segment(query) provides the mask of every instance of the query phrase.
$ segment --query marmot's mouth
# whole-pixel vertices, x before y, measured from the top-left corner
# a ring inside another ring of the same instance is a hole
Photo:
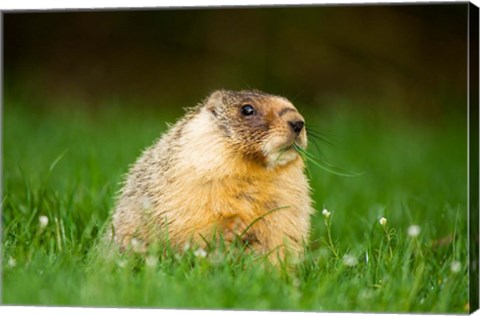
[[[284,152],[292,150],[295,150],[294,147],[296,143],[294,142],[295,143],[288,144],[279,148],[278,152]]]
[[[263,146],[262,151],[267,161],[267,163],[270,167],[276,165],[284,165],[298,158],[299,154],[299,149],[306,149],[307,142],[305,137],[300,136],[298,137],[278,137],[270,139]]]
[[[295,150],[296,152],[295,146],[299,147],[303,149],[305,149],[306,146],[305,145],[299,138],[297,138],[287,144],[279,148],[278,152],[283,152],[291,150]]]
[[[295,147],[300,147],[302,149],[306,149],[306,143],[305,139],[303,139],[297,136],[291,145],[292,148],[295,149]]]

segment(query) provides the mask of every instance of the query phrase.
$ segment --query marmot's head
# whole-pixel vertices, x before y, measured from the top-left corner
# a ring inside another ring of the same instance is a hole
[[[210,113],[215,123],[224,136],[228,143],[233,144],[236,151],[241,154],[247,159],[251,159],[267,166],[272,167],[287,164],[299,158],[299,155],[293,147],[294,143],[301,148],[306,148],[307,142],[304,119],[293,105],[285,98],[256,91],[231,91],[222,90],[212,93],[203,104]]]

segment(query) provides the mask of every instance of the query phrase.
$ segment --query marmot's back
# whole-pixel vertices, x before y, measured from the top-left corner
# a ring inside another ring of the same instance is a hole
[[[295,254],[302,250],[302,242],[307,240],[312,210],[308,182],[304,174],[304,163],[292,145],[305,148],[307,143],[303,118],[289,101],[283,98],[255,91],[234,92],[221,90],[212,94],[201,104],[193,108],[151,147],[147,148],[130,170],[118,199],[113,217],[113,239],[123,249],[133,247],[142,250],[152,242],[168,242],[182,249],[184,244],[191,243],[203,246],[204,241],[220,233],[227,242],[239,236],[255,250],[266,253],[278,247],[281,255],[287,249]],[[244,231],[250,224],[260,217],[249,229]]]

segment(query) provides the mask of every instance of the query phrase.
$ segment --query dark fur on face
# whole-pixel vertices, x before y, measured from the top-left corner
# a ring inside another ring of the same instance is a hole
[[[208,109],[215,119],[215,122],[226,138],[227,142],[234,144],[236,149],[243,153],[245,157],[260,162],[265,163],[266,157],[261,145],[272,130],[272,125],[285,123],[280,121],[282,116],[286,115],[290,112],[298,113],[294,107],[280,107],[279,103],[291,104],[288,100],[282,97],[269,94],[257,90],[249,91],[236,91],[221,90],[213,93],[205,102]],[[254,115],[244,115],[242,111],[246,105],[254,108]]]

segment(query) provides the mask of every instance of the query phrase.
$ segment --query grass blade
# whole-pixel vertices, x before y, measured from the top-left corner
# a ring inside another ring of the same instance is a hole
[[[364,172],[360,173],[350,172],[334,166],[326,161],[322,161],[317,158],[308,152],[304,149],[295,144],[294,147],[297,152],[301,155],[303,159],[308,161],[312,163],[323,170],[336,175],[341,176],[348,177],[352,177],[359,176],[364,174]]]

